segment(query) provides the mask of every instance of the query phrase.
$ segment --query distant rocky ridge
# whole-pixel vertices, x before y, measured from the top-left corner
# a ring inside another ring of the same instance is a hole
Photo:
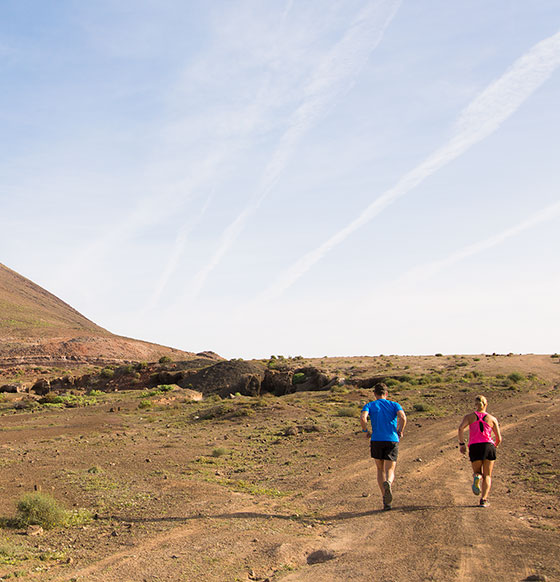
[[[115,335],[91,321],[56,296],[0,263],[0,366],[35,365],[55,366],[60,365],[69,366],[86,363],[101,365],[131,361],[154,361],[164,356],[174,359],[194,358],[196,354],[156,344]],[[204,352],[208,357],[220,360],[219,356],[210,352]]]

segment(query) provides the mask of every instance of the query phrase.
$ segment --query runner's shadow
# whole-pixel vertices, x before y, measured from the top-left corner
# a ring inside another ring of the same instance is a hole
[[[308,524],[347,520],[387,513],[401,512],[405,513],[419,511],[431,511],[458,508],[476,507],[471,505],[418,505],[396,506],[389,511],[381,509],[375,509],[359,512],[343,512],[335,514],[323,515],[277,514],[273,513],[245,512],[238,512],[215,514],[208,514],[200,513],[187,516],[163,516],[157,517],[113,516],[102,517],[98,519],[119,521],[129,523],[149,523],[168,522],[187,523],[191,521],[206,519],[277,519]]]

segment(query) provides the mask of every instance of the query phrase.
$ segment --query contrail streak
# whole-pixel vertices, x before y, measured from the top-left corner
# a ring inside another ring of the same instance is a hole
[[[187,242],[189,234],[195,227],[199,225],[209,206],[214,196],[214,191],[207,198],[205,203],[193,220],[183,225],[179,231],[175,240],[173,250],[166,264],[166,266],[156,286],[152,296],[145,310],[151,309],[157,304],[171,277],[176,269]]]
[[[209,275],[216,267],[241,233],[248,219],[253,215],[276,184],[302,138],[328,111],[339,97],[350,89],[372,51],[377,47],[400,5],[400,0],[377,0],[363,9],[344,36],[322,61],[310,82],[305,88],[303,102],[293,114],[289,127],[283,135],[278,146],[266,167],[256,193],[248,204],[225,230],[220,240],[218,247],[209,262],[197,273],[189,290],[191,298],[197,296],[204,285]]]
[[[542,209],[529,218],[514,226],[500,233],[479,242],[470,245],[456,252],[444,259],[415,267],[398,279],[396,286],[408,286],[427,279],[442,270],[454,265],[462,260],[496,246],[515,236],[544,222],[551,220],[560,216],[560,201]]]
[[[419,165],[405,175],[392,187],[375,200],[355,219],[332,236],[320,246],[306,254],[282,274],[274,284],[261,295],[260,300],[267,301],[280,295],[291,286],[330,251],[341,243],[353,233],[366,224],[399,198],[406,194],[434,173],[461,155],[474,145],[496,131],[552,74],[560,64],[560,31],[535,45],[514,63],[501,77],[492,83],[464,109],[455,126],[455,134],[446,144],[438,149]]]

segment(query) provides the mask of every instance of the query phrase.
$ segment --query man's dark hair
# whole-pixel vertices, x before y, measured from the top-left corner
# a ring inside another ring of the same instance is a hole
[[[380,396],[384,395],[388,393],[388,387],[383,383],[377,383],[374,387],[374,394]]]

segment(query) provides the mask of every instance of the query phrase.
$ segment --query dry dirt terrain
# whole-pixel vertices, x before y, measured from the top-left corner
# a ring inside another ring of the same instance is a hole
[[[17,410],[17,402],[30,395],[6,394],[0,406],[1,500],[0,579],[40,580],[46,582],[248,581],[291,582],[372,581],[376,582],[560,580],[560,515],[558,502],[560,490],[560,357],[480,355],[468,356],[346,358],[281,362],[288,367],[310,364],[340,379],[326,390],[296,392],[282,396],[209,396],[200,401],[188,401],[185,388],[92,392],[74,408],[55,401]],[[392,511],[383,512],[366,437],[360,431],[358,417],[362,405],[373,397],[369,386],[376,378],[390,383],[390,398],[402,403],[409,420],[401,446]],[[489,409],[501,422],[504,444],[499,448],[490,507],[481,510],[470,488],[470,465],[457,449],[457,426],[479,392],[489,397]],[[29,535],[12,520],[22,494],[36,490],[49,494],[76,515],[73,523]],[[263,364],[278,367],[278,359]]]

